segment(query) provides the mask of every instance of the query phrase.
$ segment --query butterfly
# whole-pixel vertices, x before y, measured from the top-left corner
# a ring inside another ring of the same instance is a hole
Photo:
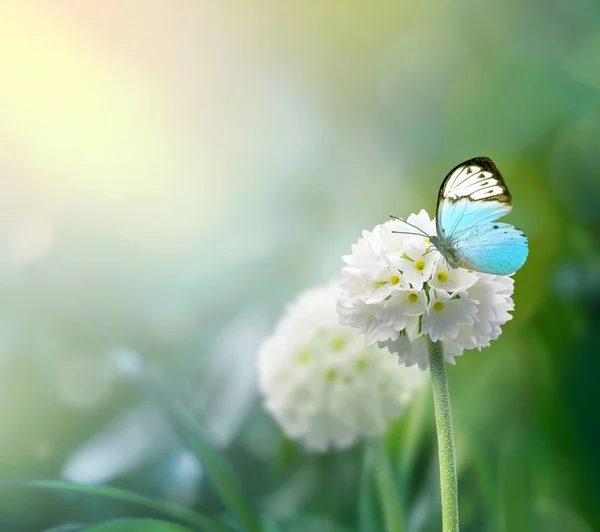
[[[450,171],[442,183],[438,196],[436,216],[437,235],[426,236],[451,267],[455,268],[459,267],[484,273],[499,275],[507,275],[513,273],[523,266],[528,256],[528,240],[523,232],[510,224],[497,222],[498,219],[509,213],[512,208],[512,197],[498,169],[490,159],[485,157],[478,157],[463,162]]]

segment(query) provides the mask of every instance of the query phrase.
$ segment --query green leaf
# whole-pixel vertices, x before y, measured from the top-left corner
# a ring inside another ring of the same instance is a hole
[[[517,436],[512,433],[506,433],[501,441],[499,439],[500,457],[498,468],[498,481],[500,496],[501,526],[500,530],[504,532],[522,529],[524,523],[530,524],[533,514],[533,497],[536,492],[534,480],[531,476],[522,474],[530,467],[532,460],[531,451],[525,444],[532,435],[524,433]]]
[[[398,487],[388,451],[382,439],[377,445],[375,452],[375,476],[384,517],[386,531],[391,532],[403,532],[405,529],[401,506],[402,503]]]
[[[192,532],[192,529],[174,523],[149,519],[123,519],[108,522],[86,528],[86,532]]]
[[[592,532],[592,528],[573,509],[566,506],[557,501],[551,500],[543,500],[536,501],[534,511],[534,530],[542,530],[545,532],[559,532],[567,530],[570,532]]]
[[[206,516],[173,503],[140,495],[134,492],[108,486],[97,486],[83,485],[66,481],[44,480],[4,483],[4,485],[10,485],[26,487],[31,487],[61,491],[69,491],[81,494],[86,494],[106,497],[149,508],[170,518],[207,532],[233,532],[233,529]]]
[[[262,524],[264,532],[281,532],[281,530],[277,523],[271,519],[267,517],[263,517]]]
[[[146,383],[164,411],[168,420],[177,434],[200,459],[204,466],[204,470],[224,504],[240,521],[246,532],[258,532],[262,530],[258,513],[246,495],[239,480],[230,465],[209,440],[199,425],[193,414],[170,392],[149,375],[146,375]]]
[[[376,502],[376,497],[374,493],[372,473],[373,465],[373,454],[370,443],[363,444],[363,459],[361,469],[358,506],[359,522],[359,528],[360,532],[374,532],[383,528],[378,518],[379,514]]]
[[[279,479],[289,473],[292,467],[297,460],[299,455],[299,448],[297,443],[282,434],[279,439],[276,449],[275,455],[272,461],[274,473]]]

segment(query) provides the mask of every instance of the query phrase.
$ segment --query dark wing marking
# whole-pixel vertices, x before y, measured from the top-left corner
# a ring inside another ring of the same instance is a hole
[[[479,223],[495,220],[509,212],[512,206],[512,198],[502,176],[496,166],[488,157],[477,157],[464,162],[455,167],[446,177],[442,183],[438,196],[436,222],[438,236],[451,243],[454,238],[467,236],[471,227]]]

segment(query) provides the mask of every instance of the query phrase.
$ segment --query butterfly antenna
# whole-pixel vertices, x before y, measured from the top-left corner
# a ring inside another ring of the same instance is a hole
[[[400,221],[412,227],[418,231],[420,232],[420,237],[422,235],[429,238],[429,235],[422,230],[418,227],[412,224],[401,218],[391,215],[389,217]],[[415,234],[413,233],[403,233],[406,234]]]
[[[404,234],[418,236],[424,236],[420,233],[408,232],[392,231],[392,233],[397,234]]]

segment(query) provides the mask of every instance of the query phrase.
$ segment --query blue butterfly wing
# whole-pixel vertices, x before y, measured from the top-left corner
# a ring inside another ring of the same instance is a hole
[[[501,203],[475,201],[464,198],[455,201],[451,201],[442,199],[439,203],[436,220],[437,224],[437,234],[448,242],[453,242],[460,239],[464,240],[481,225],[492,222],[500,218],[509,212],[511,207]]]
[[[436,221],[438,235],[444,247],[451,250],[457,265],[480,272],[501,275],[513,273],[524,264],[528,253],[527,239],[521,231],[508,224],[493,223],[498,219],[510,212],[512,205],[511,195],[498,169],[489,158],[478,157],[460,164],[450,172],[442,184],[438,198]]]
[[[462,267],[484,273],[499,275],[510,275],[522,267],[528,257],[528,240],[524,233],[512,225],[504,223],[486,223],[478,226],[469,233],[469,238],[465,240],[458,240],[454,247]]]

